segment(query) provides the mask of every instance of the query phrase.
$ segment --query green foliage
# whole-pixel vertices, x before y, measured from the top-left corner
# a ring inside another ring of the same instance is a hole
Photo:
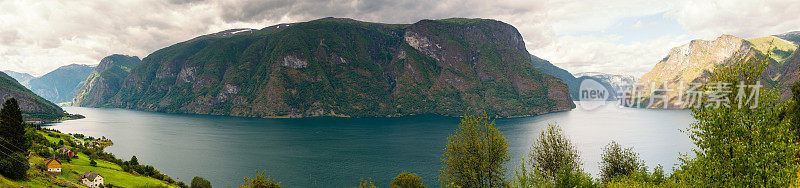
[[[508,153],[508,144],[503,134],[494,127],[494,121],[485,114],[472,114],[468,113],[464,117],[455,132],[448,137],[442,160],[443,164],[440,173],[439,180],[442,185],[448,186],[471,187],[496,187],[501,186],[504,181],[504,174],[506,170],[503,165],[506,162],[511,159]]]
[[[9,153],[19,152],[26,153],[30,145],[25,135],[26,134],[25,125],[19,106],[15,98],[10,98],[5,101],[2,108],[0,111],[0,144],[2,153],[11,154]]]
[[[0,72],[0,94],[5,95],[4,97],[12,97],[21,100],[31,101],[27,104],[34,108],[33,110],[22,112],[24,117],[29,120],[58,120],[66,115],[61,108],[49,101],[35,94],[12,78],[8,76],[4,73]]]
[[[197,176],[193,178],[191,182],[191,188],[212,188],[210,181],[207,180],[201,177],[197,177]]]
[[[90,159],[90,163],[89,164],[94,167],[98,166],[97,165],[97,163],[94,159]]]
[[[238,187],[241,188],[280,188],[280,182],[276,183],[275,184],[274,180],[269,177],[265,177],[265,175],[264,175],[266,171],[261,171],[263,172],[256,171],[256,176],[253,178],[243,178],[244,182],[246,182],[242,185]]]
[[[363,177],[360,181],[359,185],[355,188],[377,188],[377,186],[375,186],[371,179],[363,179]]]
[[[749,94],[755,92],[759,93],[757,106],[744,105],[740,107],[739,102],[747,102],[746,98],[740,99],[736,96],[738,92],[732,92],[726,95],[731,100],[731,105],[717,108],[702,106],[692,110],[692,114],[697,121],[690,125],[689,131],[691,138],[697,147],[693,149],[694,157],[683,157],[681,167],[673,176],[677,177],[679,181],[686,182],[691,186],[710,187],[785,187],[790,185],[797,176],[798,168],[796,156],[800,148],[797,143],[795,132],[787,121],[783,121],[780,115],[786,106],[778,102],[778,97],[773,90],[767,89],[756,90],[749,88],[744,93]],[[722,82],[736,85],[740,82],[747,84],[754,84],[758,81],[769,59],[768,55],[754,58],[737,58],[723,66],[718,67],[711,76],[709,82]]]
[[[554,181],[558,174],[563,168],[574,169],[578,169],[580,164],[580,157],[578,152],[574,145],[564,134],[563,130],[556,124],[548,124],[547,129],[541,132],[534,142],[528,155],[528,162],[533,166],[533,171],[537,171],[542,174],[545,181],[551,182]]]
[[[522,164],[515,169],[514,174],[514,179],[510,184],[511,187],[598,187],[597,183],[586,173],[580,167],[580,157],[577,150],[574,145],[564,134],[563,130],[556,124],[548,124],[547,128],[541,132],[539,136],[535,139],[530,152],[525,159],[523,159]]]
[[[790,105],[787,109],[786,117],[785,119],[789,121],[789,125],[791,129],[795,136],[795,140],[800,141],[800,80],[791,87],[792,94],[791,99],[789,102]]]
[[[573,188],[584,188],[599,187],[599,185],[590,175],[579,168],[574,168],[570,166],[563,166],[560,171],[556,175],[554,183],[554,187]]]
[[[8,155],[4,154],[0,159],[0,174],[7,178],[17,180],[21,180],[26,178],[26,171],[30,168],[27,157],[20,152],[15,152]]]
[[[607,182],[613,178],[630,175],[634,173],[638,170],[644,167],[644,162],[640,160],[637,153],[633,152],[633,148],[622,148],[619,144],[613,141],[603,148],[602,159],[600,168],[601,172],[601,177],[603,182]]]
[[[306,22],[267,28],[247,34],[238,34],[230,36],[206,35],[159,50],[149,55],[131,70],[127,80],[109,103],[95,106],[124,107],[174,113],[232,114],[239,116],[273,117],[278,116],[325,116],[378,117],[423,114],[460,115],[468,109],[484,109],[491,114],[496,113],[503,116],[525,116],[537,112],[554,110],[556,104],[570,101],[556,101],[547,95],[548,79],[530,65],[528,55],[519,41],[513,39],[518,33],[512,26],[498,21],[478,19],[425,20],[413,25],[368,23],[349,19],[325,18]],[[433,56],[411,46],[404,38],[404,33],[413,30],[446,49],[442,53],[469,60],[454,64],[436,61]],[[284,66],[284,60],[290,57],[302,61],[302,66]],[[518,88],[519,83],[544,83],[539,87]],[[490,79],[481,78],[477,75],[488,75]],[[527,88],[535,88],[539,91],[532,92]]]
[[[132,156],[129,162],[130,165],[139,165],[139,163],[137,158],[134,154],[134,156]]]
[[[25,128],[25,124],[18,104],[16,98],[9,98],[4,102],[3,107],[0,111],[0,174],[11,179],[24,179],[26,176],[26,172],[29,167],[27,162],[28,160],[24,154],[27,153],[32,144]]]
[[[414,173],[404,172],[402,172],[396,177],[392,179],[391,184],[390,184],[392,188],[426,188],[426,186],[421,182],[423,181],[421,177]]]

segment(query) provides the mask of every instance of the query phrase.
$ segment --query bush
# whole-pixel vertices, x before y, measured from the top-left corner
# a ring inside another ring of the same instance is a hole
[[[419,176],[413,173],[406,172],[402,172],[396,177],[392,179],[390,186],[393,188],[426,188],[426,187],[422,182],[422,178]]]
[[[601,177],[603,182],[607,182],[613,178],[618,177],[631,175],[632,174],[641,168],[644,168],[643,162],[639,159],[637,153],[633,152],[633,148],[622,148],[617,142],[611,141],[603,150],[602,159],[600,168],[601,172]]]
[[[556,175],[554,183],[555,187],[576,188],[585,188],[600,187],[588,173],[584,172],[579,168],[575,168],[571,166],[563,166],[560,171]]]
[[[194,177],[191,182],[191,188],[210,188],[212,187],[210,182],[207,180],[201,177]]]
[[[494,121],[488,117],[484,112],[482,115],[475,115],[469,114],[465,115],[455,132],[449,136],[442,159],[443,164],[439,179],[442,185],[447,186],[474,187],[495,187],[503,185],[505,170],[503,164],[511,158],[508,152],[508,144],[503,134],[494,127]]]
[[[256,171],[256,176],[253,178],[243,178],[244,182],[246,182],[242,185],[238,187],[241,188],[280,188],[280,182],[276,183],[275,184],[274,180],[269,177],[265,177],[265,171],[262,172]]]

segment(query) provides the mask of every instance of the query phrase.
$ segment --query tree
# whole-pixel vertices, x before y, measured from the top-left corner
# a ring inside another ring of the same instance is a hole
[[[407,172],[402,172],[396,177],[392,179],[390,186],[393,188],[426,188],[426,187],[422,182],[422,178],[416,174]]]
[[[135,155],[131,157],[129,164],[133,166],[139,165],[139,163],[137,158]]]
[[[265,177],[265,171],[260,172],[256,170],[256,175],[253,179],[248,178],[244,178],[242,179],[246,182],[242,185],[238,187],[241,188],[280,188],[280,182],[276,183],[275,184],[274,180],[269,177]]]
[[[777,94],[771,88],[759,89],[752,87],[745,87],[743,93],[748,94],[759,94],[754,98],[759,102],[754,105],[738,105],[752,100],[737,97],[741,92],[734,91],[725,95],[732,103],[727,106],[723,105],[716,107],[702,106],[692,109],[692,114],[697,122],[691,124],[689,129],[690,137],[696,146],[693,150],[694,157],[683,157],[681,167],[674,175],[691,186],[716,187],[788,187],[797,176],[798,168],[796,156],[800,148],[795,140],[797,136],[788,121],[783,121],[780,115],[784,111],[785,103],[779,103]],[[762,79],[761,74],[769,61],[768,56],[756,56],[752,58],[746,58],[738,56],[732,61],[716,68],[709,78],[709,83],[725,83],[735,85],[755,85]]]
[[[89,164],[94,167],[98,166],[97,165],[97,163],[94,159],[90,159],[90,163]]]
[[[601,177],[603,182],[607,182],[612,179],[616,177],[626,176],[630,175],[634,173],[639,169],[644,167],[643,161],[640,160],[637,153],[633,152],[633,148],[622,148],[619,144],[613,141],[603,148],[602,160],[600,168],[601,172]]]
[[[528,155],[528,161],[532,166],[534,171],[540,172],[547,181],[554,181],[558,173],[564,168],[578,169],[580,166],[580,157],[578,152],[574,145],[564,134],[562,129],[557,124],[548,124],[547,129],[541,132],[531,147],[531,151]]]
[[[30,144],[25,136],[26,131],[25,126],[19,106],[16,99],[10,98],[4,102],[3,107],[0,111],[0,147],[0,151],[8,154],[18,152],[27,153]]]
[[[580,167],[580,157],[578,151],[570,140],[565,135],[560,127],[556,124],[548,124],[546,129],[541,132],[539,136],[535,139],[530,151],[520,166],[515,169],[514,175],[514,179],[511,183],[511,187],[596,187],[596,182],[586,173]]]
[[[191,183],[191,188],[210,188],[212,187],[210,182],[207,180],[201,177],[196,177],[198,176],[194,177]]]
[[[443,165],[440,171],[439,181],[445,186],[472,187],[496,187],[501,186],[504,181],[504,174],[506,170],[503,165],[506,162],[511,159],[508,153],[508,144],[503,134],[494,127],[494,121],[488,117],[485,113],[477,115],[468,113],[464,116],[455,132],[449,136],[442,159]]]
[[[4,102],[3,107],[0,111],[0,174],[11,179],[25,179],[27,169],[29,169],[28,160],[25,155],[32,144],[26,134],[24,121],[16,99],[10,98]]]
[[[10,155],[11,156],[6,156],[0,157],[0,173],[7,178],[17,180],[21,180],[26,178],[26,172],[29,168],[28,160],[21,152],[17,152]]]

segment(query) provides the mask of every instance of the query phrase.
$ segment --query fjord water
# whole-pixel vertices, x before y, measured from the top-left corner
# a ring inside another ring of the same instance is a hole
[[[378,186],[387,187],[392,178],[403,171],[414,172],[423,177],[424,183],[430,187],[438,187],[438,171],[441,167],[441,156],[447,137],[457,126],[459,118],[425,115],[394,118],[334,118],[328,117],[293,119],[269,119],[159,113],[117,109],[106,109],[66,107],[67,112],[85,115],[85,119],[66,121],[49,126],[66,133],[79,133],[96,137],[105,136],[113,140],[115,145],[105,149],[125,161],[135,154],[141,163],[151,165],[177,180],[189,183],[194,176],[200,176],[210,180],[215,187],[236,187],[242,184],[242,177],[251,177],[259,170],[266,170],[268,175],[277,180],[285,187],[351,187],[357,185],[361,178],[371,178]],[[584,168],[596,178],[599,173],[598,167],[603,146],[614,140],[625,146],[632,146],[651,169],[657,164],[662,164],[668,172],[678,161],[679,153],[687,153],[692,145],[687,135],[683,132],[693,120],[686,110],[662,110],[619,108],[611,104],[594,110],[585,110],[580,107],[568,112],[553,113],[534,117],[501,119],[496,120],[497,127],[507,137],[512,158],[507,165],[509,175],[528,151],[534,139],[548,123],[559,123],[580,151]]]

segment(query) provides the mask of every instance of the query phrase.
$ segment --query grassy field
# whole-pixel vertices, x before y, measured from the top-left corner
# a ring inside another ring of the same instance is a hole
[[[35,165],[32,165],[28,171],[29,179],[21,181],[10,180],[4,177],[0,176],[0,188],[25,186],[36,187],[62,187],[55,182],[70,182],[75,185],[82,187],[77,181],[78,176],[85,172],[90,171],[101,175],[104,179],[104,184],[112,184],[116,186],[129,187],[178,187],[176,186],[154,178],[143,176],[139,176],[126,172],[122,171],[122,167],[114,163],[102,160],[95,160],[98,166],[91,166],[89,157],[82,153],[77,153],[78,158],[67,162],[62,160],[62,172],[60,175],[52,176],[46,174],[46,173],[35,170]],[[57,136],[50,136],[45,132],[38,132],[44,135],[47,140],[51,142],[56,143],[63,139],[67,139],[71,138],[69,135],[49,132]],[[46,159],[38,156],[29,156],[29,163],[40,164]],[[52,150],[57,151],[58,148],[51,148]],[[68,140],[64,140],[66,143]]]

